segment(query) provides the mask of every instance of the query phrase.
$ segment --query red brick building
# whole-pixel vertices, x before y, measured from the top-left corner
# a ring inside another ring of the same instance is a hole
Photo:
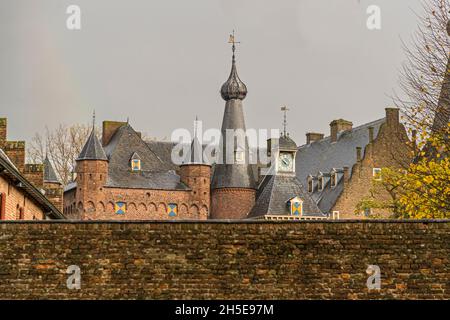
[[[61,218],[62,206],[63,188],[57,177],[55,172],[47,156],[43,164],[29,164],[25,163],[25,141],[9,141],[7,138],[7,118],[0,118],[0,149],[5,167],[3,170],[6,176],[2,177],[0,191],[7,200],[2,202],[5,207],[4,218],[14,220],[18,218],[23,219],[42,219],[46,217],[45,214],[48,213],[48,217]],[[11,181],[16,181],[22,187],[17,189]],[[48,206],[47,200],[51,202],[51,206]],[[43,194],[45,199],[40,199]],[[13,167],[8,167],[9,163]],[[37,190],[39,194],[35,194]]]
[[[42,190],[40,190],[27,179],[24,176],[0,148],[0,220],[33,220],[56,219],[63,219],[64,217],[55,205],[43,194]]]
[[[180,219],[203,220],[208,219],[210,208],[210,165],[189,160],[175,171],[172,163],[158,155],[158,151],[154,150],[153,145],[144,141],[139,133],[134,130],[129,123],[103,121],[102,142],[97,138],[94,127],[76,162],[76,180],[65,188],[64,201],[64,213],[70,219],[95,220],[165,220]],[[198,147],[194,138],[191,148]]]

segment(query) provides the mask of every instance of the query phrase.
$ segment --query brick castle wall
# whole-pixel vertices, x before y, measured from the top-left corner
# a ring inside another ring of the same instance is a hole
[[[115,223],[111,222],[48,222],[22,223],[6,222],[0,225],[0,298],[5,299],[96,299],[100,298],[131,299],[330,299],[450,299],[450,222],[348,221],[344,222],[243,222],[239,223],[211,222],[134,222]],[[381,272],[381,290],[367,290],[367,265],[379,265]],[[81,290],[69,290],[66,286],[67,277],[66,270],[72,264],[81,268]]]

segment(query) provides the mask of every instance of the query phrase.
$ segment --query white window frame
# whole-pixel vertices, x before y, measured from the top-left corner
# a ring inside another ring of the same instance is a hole
[[[335,220],[340,220],[340,211],[333,211],[332,214],[332,219]]]
[[[380,168],[373,168],[373,172],[372,172],[374,180],[377,181],[382,181],[382,175],[381,177],[382,169]]]

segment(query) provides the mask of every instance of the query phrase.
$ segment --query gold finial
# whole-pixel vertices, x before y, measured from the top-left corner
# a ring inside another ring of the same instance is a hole
[[[283,129],[283,133],[285,137],[287,134],[287,111],[289,111],[288,107],[286,106],[282,106],[280,110],[284,112]]]

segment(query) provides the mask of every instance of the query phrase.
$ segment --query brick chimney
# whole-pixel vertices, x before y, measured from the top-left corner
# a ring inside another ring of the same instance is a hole
[[[386,115],[386,122],[388,127],[397,127],[400,121],[399,114],[399,109],[397,108],[387,108],[385,109]]]
[[[314,133],[310,132],[306,134],[307,143],[308,145],[312,143],[323,139],[324,138],[324,134],[320,133]]]
[[[115,132],[121,127],[127,124],[126,122],[108,121],[103,121],[102,136],[102,146],[106,146],[110,141]]]
[[[352,130],[353,123],[349,121],[342,119],[337,119],[339,120],[335,120],[330,123],[330,130],[331,142],[337,142],[339,133]]]

